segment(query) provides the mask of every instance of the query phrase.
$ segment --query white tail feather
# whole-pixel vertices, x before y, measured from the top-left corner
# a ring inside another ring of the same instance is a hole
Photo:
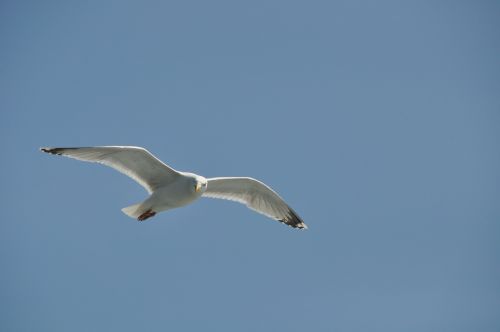
[[[124,213],[130,217],[135,219],[139,217],[141,214],[141,212],[139,208],[142,203],[138,203],[121,209],[123,213]]]

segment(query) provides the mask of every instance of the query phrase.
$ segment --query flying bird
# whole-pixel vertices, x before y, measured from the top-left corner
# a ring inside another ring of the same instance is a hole
[[[293,209],[273,190],[265,184],[255,179],[248,177],[223,177],[207,178],[193,173],[177,171],[164,163],[144,148],[131,146],[100,146],[98,147],[82,147],[54,148],[46,147],[39,149],[47,153],[64,156],[82,161],[95,162],[108,166],[130,177],[144,187],[150,195],[142,202],[123,208],[123,212],[130,217],[143,221],[156,215],[157,213],[189,204],[201,197],[206,197],[230,200],[244,204],[251,209],[268,217],[281,222],[294,228],[307,229],[306,225]]]

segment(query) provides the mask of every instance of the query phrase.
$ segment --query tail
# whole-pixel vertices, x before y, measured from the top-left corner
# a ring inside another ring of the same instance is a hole
[[[142,214],[142,212],[139,208],[142,203],[138,203],[121,209],[121,211],[130,217],[136,219]]]

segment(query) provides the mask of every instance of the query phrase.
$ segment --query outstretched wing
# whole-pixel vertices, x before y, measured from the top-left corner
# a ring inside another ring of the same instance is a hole
[[[167,184],[174,180],[180,174],[176,171],[162,162],[144,148],[129,146],[103,146],[99,147],[82,147],[60,148],[41,148],[41,151],[57,155],[61,155],[72,158],[84,161],[100,163],[113,168],[118,171],[130,177],[136,181],[146,189],[150,193],[160,186]]]
[[[303,221],[285,202],[280,196],[269,187],[256,179],[243,177],[219,177],[208,179],[207,189],[202,195],[206,197],[216,198],[230,200],[239,202],[254,210],[271,218],[277,220],[295,228],[307,229],[306,225]]]

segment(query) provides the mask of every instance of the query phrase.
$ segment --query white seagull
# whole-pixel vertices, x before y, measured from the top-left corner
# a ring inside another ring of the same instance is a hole
[[[101,163],[114,169],[132,178],[146,189],[150,195],[147,199],[142,202],[122,209],[125,214],[140,221],[144,221],[160,212],[186,205],[196,200],[201,196],[235,201],[243,204],[255,211],[295,228],[308,229],[303,221],[285,202],[279,195],[268,186],[258,180],[247,177],[226,177],[206,178],[192,173],[176,171],[161,161],[144,148],[131,146],[101,146],[99,147],[41,148],[41,151],[52,154],[65,156],[84,161]]]

